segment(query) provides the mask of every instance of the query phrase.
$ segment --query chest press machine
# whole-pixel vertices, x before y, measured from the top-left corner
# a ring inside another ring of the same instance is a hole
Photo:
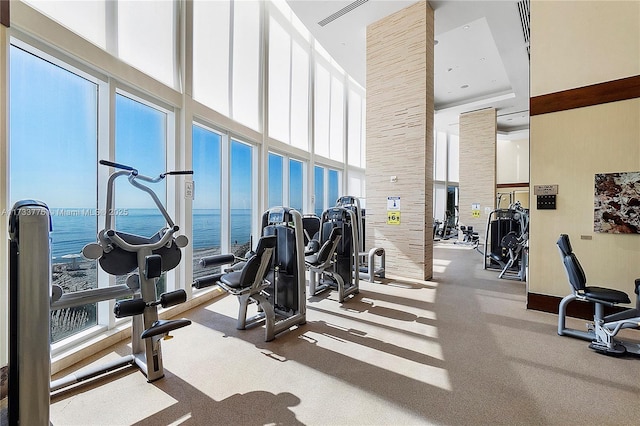
[[[381,278],[385,278],[385,263],[386,257],[384,248],[376,247],[366,250],[365,245],[365,223],[366,221],[364,211],[361,207],[359,199],[354,196],[341,196],[336,202],[336,206],[352,210],[355,215],[355,226],[357,233],[357,247],[355,250],[357,254],[357,267],[359,278],[372,283],[375,277]],[[376,259],[379,260],[376,266]]]
[[[265,341],[271,341],[280,333],[296,325],[306,323],[306,293],[304,261],[304,237],[301,216],[297,210],[286,207],[274,207],[265,212],[262,217],[262,235],[254,252],[250,252],[246,258],[241,259],[229,254],[209,256],[201,259],[200,264],[204,267],[225,265],[239,260],[240,262],[224,272],[207,276],[194,280],[193,287],[201,288],[217,284],[226,291],[238,298],[239,308],[236,328],[242,330],[252,326],[265,324]],[[256,303],[258,307],[257,314],[247,319],[248,305]]]
[[[339,302],[343,302],[348,295],[359,293],[359,276],[357,268],[358,262],[358,238],[356,216],[353,210],[342,207],[333,207],[322,213],[317,252],[308,251],[305,260],[307,268],[310,272],[309,283],[309,292],[312,296],[334,287],[338,292]]]

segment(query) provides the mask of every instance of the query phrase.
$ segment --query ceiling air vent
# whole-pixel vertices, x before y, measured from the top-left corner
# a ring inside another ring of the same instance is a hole
[[[527,52],[530,58],[530,19],[529,4],[529,0],[522,0],[517,3],[521,22],[524,39]]]
[[[369,0],[358,0],[353,2],[341,9],[329,16],[318,22],[319,25],[323,27],[335,20],[367,2]]]

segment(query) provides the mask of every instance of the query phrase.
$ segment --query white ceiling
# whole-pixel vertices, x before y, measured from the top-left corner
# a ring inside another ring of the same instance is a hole
[[[528,128],[529,88],[529,60],[516,0],[485,1],[481,0],[430,0],[429,2],[435,13],[434,81],[435,125],[437,129],[457,133],[459,113],[490,107],[497,108],[499,132],[515,135]],[[366,26],[416,2],[400,0],[346,0],[287,0],[292,9],[319,42],[346,71],[364,87],[366,84]],[[349,5],[358,6],[323,27],[317,23]]]

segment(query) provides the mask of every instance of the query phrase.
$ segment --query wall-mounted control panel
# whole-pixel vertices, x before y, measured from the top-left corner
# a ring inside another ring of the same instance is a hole
[[[547,209],[556,210],[556,198],[558,191],[558,185],[534,185],[534,195],[536,195],[537,201],[537,209]]]

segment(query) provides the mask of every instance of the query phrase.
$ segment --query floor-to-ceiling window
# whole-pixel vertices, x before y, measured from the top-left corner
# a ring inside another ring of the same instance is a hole
[[[161,3],[99,0],[79,3],[26,0],[15,3],[14,24],[8,33],[14,45],[5,59],[11,66],[11,78],[1,75],[11,89],[9,158],[7,162],[10,202],[25,184],[34,186],[47,174],[46,183],[64,188],[64,196],[45,190],[42,201],[54,200],[61,214],[54,216],[54,279],[76,289],[113,284],[113,279],[79,254],[83,244],[95,241],[97,231],[104,226],[104,215],[97,214],[104,205],[108,168],[97,164],[97,160],[106,159],[131,165],[147,176],[185,167],[194,169],[195,199],[185,197],[184,176],[166,178],[162,183],[151,185],[183,231],[188,231],[194,262],[203,250],[243,249],[250,241],[262,211],[268,205],[285,204],[302,212],[321,212],[332,205],[346,183],[364,180],[362,123],[364,90],[350,79],[311,36],[284,2],[240,1],[169,1]],[[120,177],[116,193],[117,229],[149,237],[165,224],[147,194],[137,191]],[[82,315],[62,320],[71,332],[96,324],[111,327],[115,323],[107,302],[89,308],[97,312],[87,321]],[[162,279],[162,286],[179,285],[190,293],[191,273],[200,274],[196,261],[191,268],[177,268]],[[38,78],[27,81],[29,74],[21,75],[27,62],[20,55],[36,59]],[[18,122],[21,109],[13,104],[18,96],[28,97],[30,104],[22,110],[30,121]],[[37,159],[45,156],[49,162],[65,165],[55,170],[36,164]],[[18,132],[35,133],[48,144],[44,148]],[[265,166],[258,160],[266,152],[273,152],[275,163]],[[64,237],[83,241],[77,248],[63,248]],[[342,164],[348,156],[359,160],[352,162],[357,178]],[[58,132],[47,126],[54,120],[63,124]],[[31,28],[32,22],[45,22],[41,32]],[[181,45],[193,52],[181,61]],[[76,206],[94,214],[73,213]],[[351,151],[348,145],[357,140],[360,144]],[[268,169],[279,176],[261,176]],[[20,158],[22,146],[30,154]],[[18,197],[39,197],[38,192]],[[310,125],[315,117],[315,134]],[[262,124],[262,116],[272,121]]]
[[[156,177],[167,170],[166,160],[167,138],[167,113],[148,103],[133,98],[131,94],[117,93],[115,104],[115,162],[135,167],[143,176]],[[167,226],[167,222],[153,200],[148,194],[132,186],[124,177],[116,181],[114,219],[117,230],[146,237],[150,237]],[[166,205],[166,180],[154,184],[141,182],[154,191],[163,205]],[[158,296],[167,289],[165,273],[155,286]]]
[[[97,287],[96,262],[83,260],[81,253],[83,246],[95,240],[97,232],[97,189],[98,85],[96,81],[74,69],[64,68],[53,63],[53,57],[46,60],[12,44],[10,48],[10,156],[9,161],[10,203],[25,199],[36,199],[44,202],[50,207],[52,223],[52,284],[61,286],[65,292],[73,292]],[[51,340],[56,341],[97,324],[97,304],[91,304],[52,312]]]
[[[305,185],[304,172],[304,162],[293,159],[289,159],[289,206],[297,210],[301,213],[305,213],[304,208],[304,189]]]
[[[229,203],[230,207],[230,229],[231,251],[242,256],[251,248],[252,213],[253,201],[252,183],[253,181],[253,149],[251,145],[232,139],[230,147],[230,178],[229,182],[230,194],[230,199]]]
[[[325,199],[324,195],[325,191],[325,182],[324,180],[325,168],[320,166],[314,166],[314,212],[317,216],[321,216],[326,207],[325,206]]]
[[[195,279],[215,272],[210,268],[203,268],[198,261],[202,257],[221,253],[221,188],[222,184],[221,177],[221,147],[222,135],[202,125],[194,124],[192,128],[192,159],[193,179],[196,185],[192,210],[192,237],[191,242],[193,249],[193,275]]]
[[[268,207],[281,206],[283,205],[283,194],[284,184],[283,180],[284,164],[284,160],[282,156],[274,153],[269,153],[268,166]]]

